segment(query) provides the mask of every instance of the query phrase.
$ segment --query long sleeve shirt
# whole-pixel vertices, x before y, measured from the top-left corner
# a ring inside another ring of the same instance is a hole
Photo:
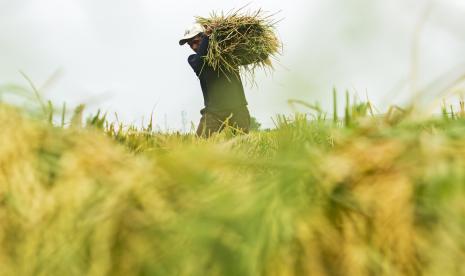
[[[243,85],[241,79],[237,74],[215,70],[205,62],[205,56],[208,54],[209,40],[208,36],[203,36],[197,53],[188,57],[188,62],[198,77],[199,78],[204,100],[205,109],[212,111],[224,111],[236,109],[247,105]]]

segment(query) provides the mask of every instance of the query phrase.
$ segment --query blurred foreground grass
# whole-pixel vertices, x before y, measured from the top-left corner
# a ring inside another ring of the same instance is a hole
[[[190,135],[153,133],[151,124],[144,129],[128,128],[107,123],[101,115],[88,119],[86,127],[82,127],[78,109],[70,127],[64,128],[2,103],[0,110],[0,275],[465,275],[465,120],[463,112],[451,113],[444,111],[443,117],[417,120],[408,111],[393,109],[384,117],[370,116],[369,105],[361,104],[346,108],[345,122],[324,120],[320,115],[312,120],[297,113],[293,118],[277,117],[277,129],[233,137],[227,132],[206,141]]]

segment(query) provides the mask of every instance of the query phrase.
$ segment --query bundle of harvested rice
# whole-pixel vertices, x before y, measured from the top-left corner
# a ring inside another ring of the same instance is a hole
[[[197,17],[197,23],[201,24],[207,29],[211,29],[209,49],[206,59],[207,63],[215,69],[224,72],[233,72],[239,74],[242,68],[245,73],[249,73],[252,77],[256,68],[272,68],[271,58],[276,56],[280,53],[281,43],[275,33],[275,26],[278,21],[273,19],[274,14],[268,15],[263,11],[259,10],[255,12],[244,12],[240,9],[224,14],[222,11],[220,14],[213,12],[209,18]]]

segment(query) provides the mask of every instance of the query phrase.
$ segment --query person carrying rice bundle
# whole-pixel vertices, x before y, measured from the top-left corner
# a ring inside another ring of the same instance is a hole
[[[241,77],[241,69],[252,75],[255,68],[271,66],[270,57],[278,53],[280,43],[274,35],[271,24],[261,17],[261,12],[251,15],[241,16],[236,12],[226,16],[217,16],[213,14],[211,18],[197,18],[197,22],[187,30],[179,42],[180,45],[188,44],[195,53],[188,57],[188,62],[199,78],[204,100],[204,107],[201,111],[202,116],[196,134],[201,137],[209,137],[213,134],[221,131],[227,126],[231,126],[233,131],[241,133],[248,133],[250,126],[250,115]]]

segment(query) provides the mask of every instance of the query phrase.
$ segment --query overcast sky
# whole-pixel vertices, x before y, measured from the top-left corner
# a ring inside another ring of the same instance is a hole
[[[178,40],[197,15],[207,16],[211,11],[228,10],[250,3],[250,9],[262,8],[271,12],[282,11],[276,16],[283,19],[276,30],[284,44],[284,52],[273,74],[258,73],[256,87],[245,87],[251,113],[268,128],[272,126],[271,117],[276,114],[293,112],[286,100],[298,99],[310,102],[319,101],[325,108],[329,108],[331,91],[333,85],[342,91],[348,89],[364,98],[366,94],[381,109],[403,97],[394,95],[393,90],[406,94],[406,87],[402,85],[408,79],[410,70],[412,37],[416,26],[429,3],[434,3],[420,39],[420,84],[424,85],[465,62],[465,0],[426,1],[422,0],[310,0],[277,1],[273,0],[249,1],[204,0],[200,1],[108,0],[0,0],[0,84],[15,83],[26,84],[19,71],[24,71],[40,88],[53,76],[54,81],[41,89],[44,96],[59,104],[66,101],[70,106],[86,102],[90,112],[100,108],[111,113],[115,112],[127,123],[138,123],[154,109],[156,123],[164,129],[166,121],[171,129],[182,129],[182,111],[189,121],[198,122],[203,101],[198,80],[186,61],[191,49],[178,46]]]

